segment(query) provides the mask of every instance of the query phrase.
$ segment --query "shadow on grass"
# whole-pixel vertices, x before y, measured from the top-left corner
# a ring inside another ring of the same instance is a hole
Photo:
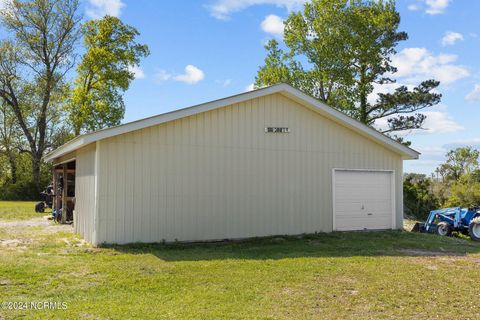
[[[279,236],[263,238],[255,238],[238,241],[230,241],[195,243],[171,243],[167,244],[157,243],[146,244],[140,243],[125,245],[104,245],[103,248],[110,248],[125,254],[152,254],[165,261],[191,261],[237,259],[244,260],[256,260],[279,259],[303,257],[318,257],[389,256],[460,256],[475,253],[480,253],[480,243],[458,238],[450,238],[427,234],[421,234],[402,231],[379,231],[377,232],[343,232],[323,233],[299,236]]]

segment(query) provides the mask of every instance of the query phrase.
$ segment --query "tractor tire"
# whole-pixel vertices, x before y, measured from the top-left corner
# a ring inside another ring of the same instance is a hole
[[[43,202],[38,202],[37,204],[36,202],[35,208],[35,212],[40,213],[44,213],[45,209],[45,203]]]
[[[442,236],[449,236],[451,235],[453,230],[452,229],[451,225],[446,222],[439,222],[437,225],[436,230],[436,234]]]
[[[471,239],[475,241],[480,241],[480,217],[473,218],[469,225],[469,234]]]

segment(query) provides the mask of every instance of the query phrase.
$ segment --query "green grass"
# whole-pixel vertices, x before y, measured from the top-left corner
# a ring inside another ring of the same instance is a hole
[[[50,225],[46,226],[4,227],[0,225],[0,239],[20,241],[16,246],[0,245],[0,296],[3,301],[65,301],[68,306],[66,310],[21,311],[0,310],[0,319],[22,317],[30,319],[56,318],[65,319],[342,319],[430,318],[447,319],[475,318],[478,313],[478,295],[475,289],[480,280],[480,245],[469,240],[456,238],[441,238],[435,235],[417,234],[401,231],[318,234],[302,237],[278,237],[231,243],[109,246],[100,248],[90,247],[69,231],[69,226]]]
[[[46,215],[51,214],[51,209],[46,209],[44,213],[35,213],[35,202],[30,202],[0,201],[0,220],[24,220],[31,219],[37,217],[41,217],[42,215]]]

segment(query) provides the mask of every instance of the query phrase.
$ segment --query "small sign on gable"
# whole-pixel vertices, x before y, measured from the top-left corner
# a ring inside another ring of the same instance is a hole
[[[289,133],[290,131],[291,130],[287,127],[266,127],[265,130],[266,133]]]

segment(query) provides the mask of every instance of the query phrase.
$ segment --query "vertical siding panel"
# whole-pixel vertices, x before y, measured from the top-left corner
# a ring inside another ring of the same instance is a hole
[[[152,242],[156,242],[160,241],[160,234],[159,225],[158,221],[160,212],[159,211],[160,204],[159,197],[159,184],[158,177],[160,176],[160,172],[158,160],[158,155],[160,148],[158,140],[158,134],[159,126],[154,126],[156,127],[151,127],[150,138],[150,151],[151,155],[150,160],[151,169],[150,180],[150,186],[149,186],[151,201],[151,221],[149,227],[151,233],[150,236]]]
[[[159,203],[158,210],[158,222],[157,226],[159,233],[157,241],[162,241],[166,239],[166,195],[167,191],[166,180],[166,162],[167,156],[166,152],[165,131],[165,125],[159,125],[157,133],[158,144],[157,155],[157,166],[159,169],[159,173],[157,177],[157,194]]]
[[[93,199],[95,198],[94,182],[95,180],[95,144],[92,144],[76,151],[76,181],[75,185],[76,203],[75,213],[77,225],[74,226],[76,231],[89,242],[93,239],[91,237],[93,229],[93,214],[95,210]]]
[[[126,196],[126,186],[127,182],[125,177],[126,175],[125,156],[118,156],[120,155],[124,155],[128,152],[125,147],[125,136],[123,135],[118,136],[116,141],[117,145],[115,157],[116,158],[117,168],[114,172],[117,176],[116,194],[115,192],[114,197],[117,195],[121,197],[120,199],[115,199],[117,206],[116,213],[117,227],[115,231],[115,242],[123,242],[126,234],[125,224],[126,214],[126,202],[125,204]]]
[[[166,139],[166,169],[165,173],[166,177],[166,213],[165,217],[166,233],[165,238],[168,242],[174,240],[174,186],[174,168],[173,166],[175,149],[174,148],[173,137],[174,131],[172,127],[175,123],[171,122],[166,125],[165,131]]]
[[[111,217],[110,199],[109,195],[111,179],[109,172],[109,168],[108,164],[110,160],[109,153],[109,144],[104,144],[106,145],[102,145],[103,151],[103,155],[100,162],[102,170],[105,174],[105,178],[101,182],[102,197],[103,201],[101,204],[105,213],[99,220],[101,224],[102,233],[104,238],[104,242],[110,241],[109,229],[109,225]]]
[[[107,160],[106,151],[102,142],[97,145],[98,149],[96,151],[98,154],[98,162],[99,168],[96,174],[100,174],[97,179],[97,187],[98,189],[97,193],[98,199],[97,208],[98,212],[104,213],[98,216],[97,224],[94,226],[98,230],[97,235],[97,242],[100,243],[105,242],[107,237],[105,227],[106,226],[105,219],[108,214],[106,204],[106,184],[105,169],[107,166]],[[102,174],[104,176],[100,176]]]
[[[126,230],[127,228],[126,242],[131,242],[135,241],[134,229],[135,217],[136,213],[135,200],[136,195],[135,192],[136,188],[135,177],[136,171],[136,166],[138,166],[138,162],[136,161],[135,148],[134,133],[130,133],[125,135],[126,143],[126,147],[129,151],[125,154],[126,164],[126,178],[127,182],[126,187],[126,210],[127,217],[126,218],[127,223]]]
[[[145,212],[143,206],[143,195],[142,168],[143,160],[144,156],[142,148],[142,131],[135,131],[132,135],[134,146],[134,160],[132,164],[134,171],[134,196],[133,201],[134,209],[133,230],[134,242],[141,241],[142,229],[143,221],[145,218]]]
[[[109,238],[108,238],[107,242],[111,243],[115,242],[117,229],[118,229],[116,205],[116,201],[115,196],[117,193],[117,185],[119,184],[118,177],[113,166],[109,166],[109,170],[108,171],[110,176],[109,183],[108,199],[109,205],[109,222],[107,226]],[[108,144],[107,152],[108,150],[109,163],[116,160],[113,156],[116,152],[118,137],[113,138],[113,143]]]
[[[149,242],[153,241],[151,226],[152,226],[152,191],[150,187],[150,184],[153,170],[151,161],[152,157],[151,138],[151,128],[147,128],[142,130],[141,145],[142,153],[144,156],[142,160],[142,179],[143,177],[142,188],[143,209],[144,211],[142,225],[142,233],[144,233],[145,237]]]
[[[174,205],[172,217],[174,222],[173,227],[176,240],[181,240],[183,235],[181,227],[183,218],[181,215],[181,184],[180,186],[181,178],[181,164],[182,152],[181,143],[182,139],[181,130],[181,120],[175,120],[174,123],[174,143],[173,147],[174,151],[174,162],[172,163],[173,169],[172,171],[173,175],[173,186],[174,196],[173,207]]]

